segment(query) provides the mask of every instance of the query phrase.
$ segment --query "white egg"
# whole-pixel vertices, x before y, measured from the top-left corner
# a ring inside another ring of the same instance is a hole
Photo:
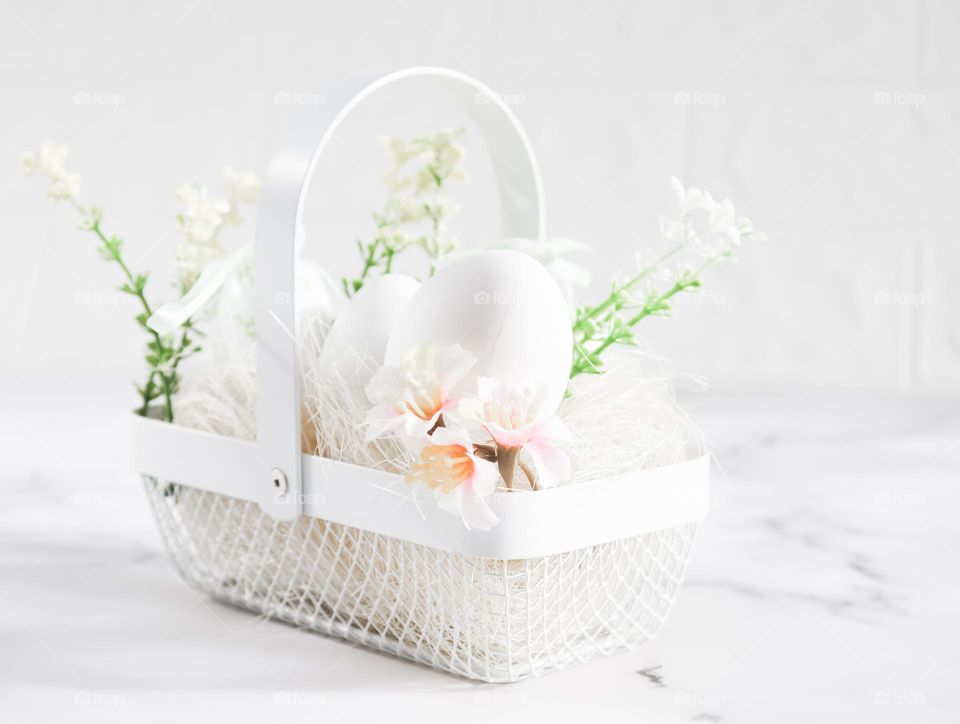
[[[568,307],[556,282],[543,265],[523,253],[507,250],[494,250],[468,255],[443,267],[414,294],[395,323],[387,344],[385,364],[396,365],[407,350],[425,343],[442,345],[458,344],[476,356],[477,362],[457,388],[464,392],[476,392],[476,378],[483,376],[496,377],[508,382],[534,382],[543,385],[544,399],[542,415],[552,414],[559,406],[567,386],[572,358],[572,333]]]
[[[337,316],[327,336],[321,358],[321,365],[352,385],[360,387],[365,385],[382,363],[389,335],[402,310],[420,287],[420,282],[413,278],[402,274],[388,274],[367,280],[363,287],[347,301]]]

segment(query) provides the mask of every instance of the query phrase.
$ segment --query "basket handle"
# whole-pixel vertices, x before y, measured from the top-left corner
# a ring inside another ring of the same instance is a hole
[[[299,383],[295,333],[295,240],[307,187],[317,162],[336,129],[357,105],[384,86],[400,84],[413,90],[439,91],[457,102],[476,125],[488,145],[499,190],[503,236],[543,239],[544,225],[543,194],[539,171],[531,146],[515,115],[493,91],[466,74],[442,68],[418,67],[363,80],[327,97],[318,114],[314,114],[273,156],[267,174],[257,226],[254,264],[256,296],[258,426],[257,442],[259,470],[254,472],[264,483],[260,507],[276,520],[292,520],[303,512]]]

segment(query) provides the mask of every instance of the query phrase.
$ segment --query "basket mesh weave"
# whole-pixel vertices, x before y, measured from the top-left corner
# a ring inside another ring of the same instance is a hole
[[[253,503],[184,486],[171,487],[145,475],[145,487],[165,543],[179,573],[190,585],[219,599],[304,627],[467,677],[492,682],[515,681],[629,648],[655,635],[673,602],[693,545],[696,523],[578,550],[523,560],[496,560],[461,555],[306,516],[291,522],[276,522]]]

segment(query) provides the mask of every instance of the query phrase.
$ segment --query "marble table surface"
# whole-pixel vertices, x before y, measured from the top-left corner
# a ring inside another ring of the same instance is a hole
[[[788,393],[744,396],[711,392],[688,397],[688,405],[712,439],[717,460],[712,514],[702,528],[693,562],[670,619],[655,642],[595,664],[512,685],[479,685],[250,615],[199,596],[181,583],[167,562],[127,453],[126,387],[112,380],[47,376],[5,378],[0,387],[0,721],[59,721],[300,721],[494,721],[769,722],[960,722],[956,681],[960,673],[960,400],[835,392]]]

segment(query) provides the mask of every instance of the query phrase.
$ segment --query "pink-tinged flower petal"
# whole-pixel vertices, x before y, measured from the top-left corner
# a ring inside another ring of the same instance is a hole
[[[531,435],[531,440],[544,440],[553,442],[558,441],[567,440],[571,438],[571,434],[569,430],[563,422],[558,416],[554,416],[545,420],[535,423]]]
[[[439,428],[429,437],[424,437],[418,458],[410,467],[405,477],[408,484],[422,484],[433,490],[439,507],[460,516],[467,528],[486,529],[499,522],[486,501],[496,488],[499,474],[495,464],[473,455],[473,444],[468,433],[461,428]]]
[[[537,472],[538,486],[542,488],[551,488],[569,479],[571,471],[571,465],[568,457],[561,449],[543,441],[533,441],[525,446],[531,457]]]
[[[473,416],[492,438],[501,454],[514,453],[520,448],[528,450],[542,470],[538,471],[545,487],[549,487],[569,478],[570,466],[566,455],[553,447],[554,443],[569,437],[569,432],[560,419],[543,408],[543,396],[535,385],[509,384],[497,379],[479,378],[478,383],[478,402],[461,405],[463,409]],[[508,473],[504,472],[505,479],[509,479]]]
[[[439,508],[460,516],[467,529],[488,530],[497,524],[499,520],[488,504],[487,499],[494,489],[499,476],[495,464],[481,460],[476,460],[476,472],[472,479],[465,482],[449,493],[438,495],[437,500]]]
[[[474,495],[479,496],[485,499],[494,493],[500,481],[500,475],[496,463],[476,458],[476,464],[475,475],[471,484]]]
[[[404,422],[404,416],[398,413],[393,408],[386,406],[380,405],[371,409],[365,417],[364,423],[367,428],[366,433],[366,439],[369,441],[381,436],[402,426]]]
[[[466,397],[458,399],[447,407],[445,414],[445,419],[449,418],[463,425],[479,425],[482,421],[482,414],[483,406],[479,399],[472,397]]]
[[[431,418],[424,420],[414,415],[407,414],[401,415],[403,433],[409,438],[427,438],[429,432],[435,428],[442,412],[438,410]]]
[[[459,445],[472,453],[473,447],[472,441],[468,433],[461,428],[453,427],[443,427],[437,429],[431,437],[432,444],[441,445]]]
[[[440,386],[441,398],[445,401],[450,398],[451,392],[457,383],[459,383],[476,362],[476,357],[458,345],[448,345],[436,351],[435,363],[436,367],[436,375]]]
[[[552,410],[545,408],[546,394],[546,387],[541,382],[520,382],[508,383],[497,378],[481,377],[477,380],[478,398],[481,403],[483,420],[494,423],[506,428],[517,428],[553,414]]]
[[[486,376],[482,376],[477,378],[477,393],[478,397],[481,402],[488,402],[496,398],[500,389],[504,387],[504,383],[501,379]]]
[[[403,387],[403,381],[402,374],[399,368],[382,366],[375,373],[365,388],[365,392],[369,400],[375,404],[392,403],[398,396]]]
[[[475,362],[475,357],[455,344],[439,348],[431,344],[424,344],[406,351],[399,367],[384,366],[379,369],[364,390],[379,411],[368,416],[368,437],[372,438],[398,428],[402,439],[412,449],[419,450],[421,446],[412,442],[426,435],[436,427],[443,413],[454,410],[457,402],[452,390]]]
[[[521,447],[529,441],[535,423],[532,423],[516,429],[512,429],[506,428],[494,423],[486,422],[484,427],[499,447],[516,448]]]

